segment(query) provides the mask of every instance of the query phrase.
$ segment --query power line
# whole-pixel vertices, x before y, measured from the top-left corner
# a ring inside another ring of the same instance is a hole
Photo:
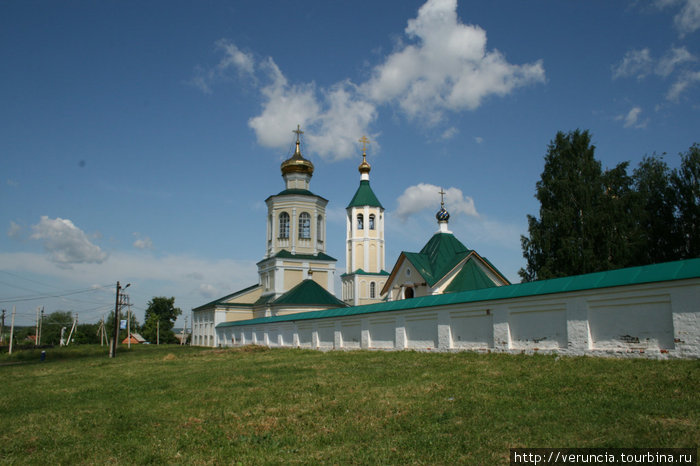
[[[23,296],[6,299],[0,299],[0,303],[14,303],[18,302],[38,300],[52,298],[61,298],[77,294],[99,291],[104,288],[106,288],[106,285],[100,285],[97,287],[92,287],[92,288],[69,291],[64,292],[59,294],[52,294],[46,293],[33,296]]]

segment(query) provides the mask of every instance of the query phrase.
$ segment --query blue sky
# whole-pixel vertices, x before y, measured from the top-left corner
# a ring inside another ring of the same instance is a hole
[[[523,264],[519,237],[527,231],[526,215],[539,212],[534,194],[548,143],[559,130],[589,129],[604,168],[629,160],[634,167],[644,155],[665,152],[669,166],[678,166],[678,154],[700,140],[700,0],[561,2],[416,0],[350,2],[241,0],[237,1],[67,2],[1,0],[0,5],[0,215],[0,306],[9,311],[16,305],[18,324],[31,324],[37,307],[78,312],[80,322],[95,322],[113,307],[115,282],[132,283],[128,291],[140,321],[151,296],[172,296],[187,315],[191,308],[257,282],[256,264],[265,249],[265,198],[284,189],[278,164],[290,155],[297,123],[305,130],[303,152],[316,166],[310,189],[328,200],[328,253],[338,259],[337,274],[344,273],[344,210],[359,183],[360,137],[366,134],[372,141],[368,153],[372,187],[387,210],[387,262],[390,268],[402,250],[418,251],[437,228],[434,216],[439,207],[438,186],[446,189],[451,231],[464,243],[490,259],[514,283]]]

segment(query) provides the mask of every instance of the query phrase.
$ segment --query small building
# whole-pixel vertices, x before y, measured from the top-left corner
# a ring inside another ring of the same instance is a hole
[[[127,343],[136,344],[142,344],[146,342],[145,338],[143,338],[140,334],[133,332],[132,332],[130,336],[130,337],[125,338],[122,342],[122,344],[129,344]]]

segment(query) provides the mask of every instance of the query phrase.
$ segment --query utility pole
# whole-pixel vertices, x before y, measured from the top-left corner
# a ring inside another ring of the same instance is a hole
[[[181,341],[180,345],[184,345],[185,344],[187,325],[187,316],[185,316],[185,321],[181,337]]]
[[[42,306],[40,319],[39,324],[39,332],[38,341],[40,347],[41,345],[42,327],[44,315],[44,307]]]
[[[130,300],[128,295],[124,295],[126,299],[127,311],[127,337],[128,347],[130,350],[131,344],[131,333],[130,329],[131,313],[131,309]]]
[[[39,332],[39,319],[40,307],[37,307],[36,312],[36,316],[35,335],[34,344],[35,348],[38,344]]]
[[[116,357],[117,348],[119,335],[119,312],[120,302],[119,298],[121,287],[119,281],[117,281],[116,288],[115,310],[114,321],[114,332],[112,345],[110,355],[112,358]],[[127,284],[123,289],[129,288],[130,284]]]
[[[15,306],[13,306],[13,308],[11,320],[11,330],[10,337],[9,350],[9,354],[12,354],[13,343],[14,329],[14,325],[16,310]]]
[[[6,310],[4,309],[3,308],[2,312],[0,328],[0,343],[1,345],[4,341],[4,329]]]
[[[78,319],[78,314],[75,315],[75,316],[71,330],[69,334],[68,341],[67,339],[66,346],[67,346],[70,344],[72,335],[77,325]]]

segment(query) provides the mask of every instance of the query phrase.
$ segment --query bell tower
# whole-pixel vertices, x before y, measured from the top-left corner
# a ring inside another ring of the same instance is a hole
[[[341,276],[343,301],[351,305],[359,305],[375,303],[384,300],[380,293],[389,275],[385,269],[384,209],[370,186],[369,174],[372,166],[367,162],[366,152],[369,141],[364,135],[359,141],[363,144],[362,162],[358,168],[360,175],[360,185],[346,209],[346,272]]]

